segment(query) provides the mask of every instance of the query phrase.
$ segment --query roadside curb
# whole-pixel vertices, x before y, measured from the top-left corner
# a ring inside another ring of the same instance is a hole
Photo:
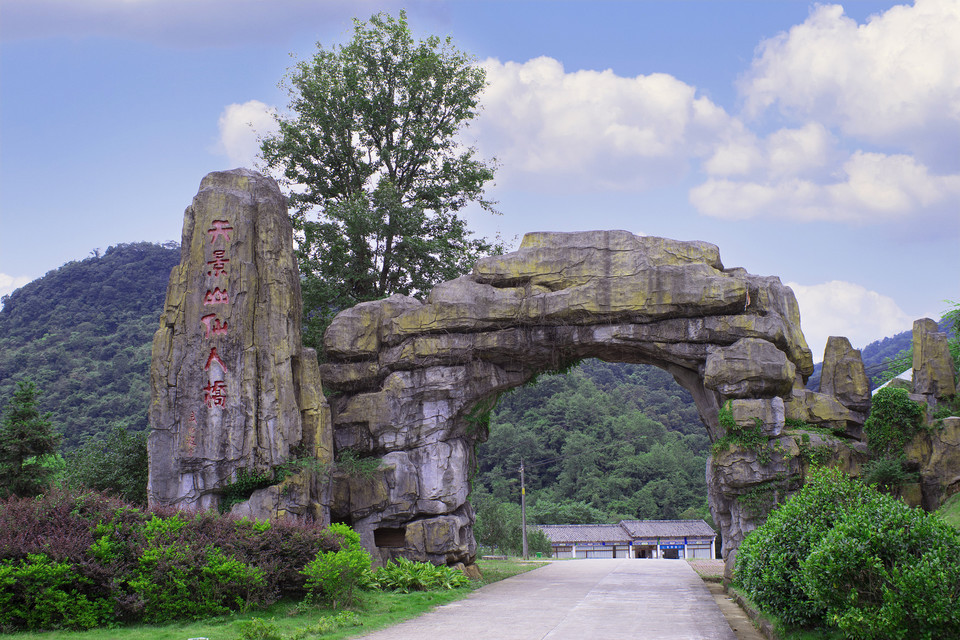
[[[729,583],[724,582],[723,589],[730,599],[737,604],[752,621],[761,634],[769,640],[781,640],[774,630],[774,625],[754,607],[744,599],[742,595],[729,587]]]

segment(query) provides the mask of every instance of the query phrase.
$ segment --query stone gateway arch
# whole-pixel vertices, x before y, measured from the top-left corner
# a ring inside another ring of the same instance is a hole
[[[208,175],[186,218],[182,266],[174,270],[164,318],[154,344],[150,503],[206,508],[221,502],[233,486],[257,473],[266,481],[231,509],[250,515],[308,514],[350,523],[377,560],[401,556],[438,563],[472,563],[476,550],[469,494],[476,444],[488,437],[484,418],[500,393],[584,358],[654,365],[665,369],[692,395],[712,442],[726,435],[717,414],[727,402],[737,424],[762,429],[769,443],[753,451],[734,446],[713,456],[706,469],[711,511],[723,534],[725,558],[772,506],[800,486],[805,467],[815,455],[855,470],[866,457],[859,435],[870,396],[859,355],[842,339],[826,357],[822,394],[803,388],[814,362],[800,330],[800,313],[793,292],[777,279],[723,266],[716,245],[634,235],[626,231],[526,234],[517,252],[481,259],[470,274],[436,286],[423,301],[399,295],[355,306],[338,314],[325,335],[326,362],[317,367],[314,353],[299,347],[299,282],[289,277],[292,249],[282,196],[272,181],[245,169]],[[269,473],[290,460],[314,457],[323,464],[300,467],[270,481]],[[231,330],[213,336],[208,322],[221,322]],[[217,258],[235,260],[217,275]],[[228,296],[244,305],[218,304]],[[271,243],[266,232],[284,236]],[[321,380],[327,401],[316,391]],[[229,225],[233,236],[217,232]]]
[[[862,392],[846,402],[803,389],[813,369],[812,357],[799,328],[799,310],[793,292],[776,278],[752,275],[739,268],[724,268],[716,245],[633,235],[625,231],[591,231],[574,233],[529,233],[515,253],[481,259],[470,274],[436,286],[424,301],[402,296],[361,304],[338,315],[324,336],[329,361],[319,367],[324,386],[329,391],[335,449],[381,460],[379,469],[365,477],[339,476],[334,486],[332,514],[356,527],[366,544],[384,559],[399,555],[439,562],[471,562],[474,556],[473,513],[467,497],[476,444],[488,436],[482,417],[500,393],[523,384],[539,373],[563,368],[583,358],[652,365],[665,369],[692,395],[712,442],[726,434],[718,421],[718,409],[728,401],[735,420],[748,427],[759,422],[771,441],[768,452],[735,450],[715,456],[707,470],[711,511],[729,549],[734,549],[776,498],[798,488],[806,459],[801,448],[819,447],[820,455],[853,463],[862,458],[862,447],[854,446],[869,398],[861,364]],[[784,432],[786,419],[829,427],[838,437]],[[755,499],[747,510],[736,497],[747,492],[771,502],[766,508]],[[839,363],[847,378],[857,367]]]

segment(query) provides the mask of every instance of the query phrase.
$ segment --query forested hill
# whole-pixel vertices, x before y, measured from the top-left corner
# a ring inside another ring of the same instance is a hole
[[[18,379],[32,378],[41,390],[41,409],[51,412],[54,425],[64,436],[65,449],[78,446],[86,435],[101,434],[118,425],[135,432],[146,430],[149,399],[149,371],[152,335],[157,329],[171,269],[180,261],[179,247],[174,243],[163,244],[139,243],[112,246],[102,255],[68,263],[6,296],[0,315],[0,402],[6,404]]]
[[[689,393],[677,385],[668,373],[655,367],[586,360],[566,374],[543,376],[539,381],[503,396],[491,416],[489,440],[478,449],[479,468],[473,482],[472,500],[482,517],[491,504],[519,504],[519,469],[521,456],[525,466],[529,516],[534,523],[594,523],[636,518],[664,519],[709,517],[706,499],[705,468],[710,442]]]

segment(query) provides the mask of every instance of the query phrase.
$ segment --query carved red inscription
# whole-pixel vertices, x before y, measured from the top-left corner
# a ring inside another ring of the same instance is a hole
[[[206,306],[220,304],[229,304],[229,297],[226,289],[222,290],[217,287],[215,287],[213,291],[208,290],[204,297],[203,304]]]
[[[210,352],[204,368],[205,371],[209,370],[212,364],[216,363],[220,366],[225,374],[227,370],[222,360],[217,353],[216,347],[212,347]]]
[[[208,338],[212,335],[223,335],[227,333],[228,329],[228,323],[217,318],[216,314],[209,314],[202,317],[201,321],[205,326],[205,338]]]
[[[204,402],[208,408],[218,407],[222,408],[225,404],[226,398],[226,386],[223,380],[211,381],[203,388],[204,394]]]
[[[212,223],[212,228],[208,229],[207,232],[210,237],[211,244],[213,244],[219,236],[223,236],[228,243],[230,240],[229,232],[233,230],[233,226],[229,226],[229,221],[225,220],[214,220]]]
[[[208,276],[218,277],[227,273],[226,270],[226,264],[230,260],[224,257],[225,253],[224,249],[213,250],[214,259],[206,263],[211,266],[211,269],[206,272]]]

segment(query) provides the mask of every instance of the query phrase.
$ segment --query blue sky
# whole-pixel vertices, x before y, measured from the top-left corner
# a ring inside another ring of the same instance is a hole
[[[486,68],[490,85],[483,97],[484,110],[464,139],[502,164],[492,193],[503,216],[469,211],[470,224],[480,233],[512,239],[534,230],[626,229],[638,233],[714,242],[726,265],[780,278],[798,293],[804,332],[818,360],[827,335],[847,335],[857,347],[909,327],[917,317],[938,315],[960,296],[960,1],[854,2],[838,5],[797,2],[694,2],[430,1],[408,2],[271,0],[0,0],[0,294],[96,250],[121,242],[179,240],[183,213],[206,172],[255,164],[257,134],[270,131],[272,110],[284,111],[287,95],[276,85],[294,61],[349,38],[352,18],[405,8],[415,34],[449,36]]]

